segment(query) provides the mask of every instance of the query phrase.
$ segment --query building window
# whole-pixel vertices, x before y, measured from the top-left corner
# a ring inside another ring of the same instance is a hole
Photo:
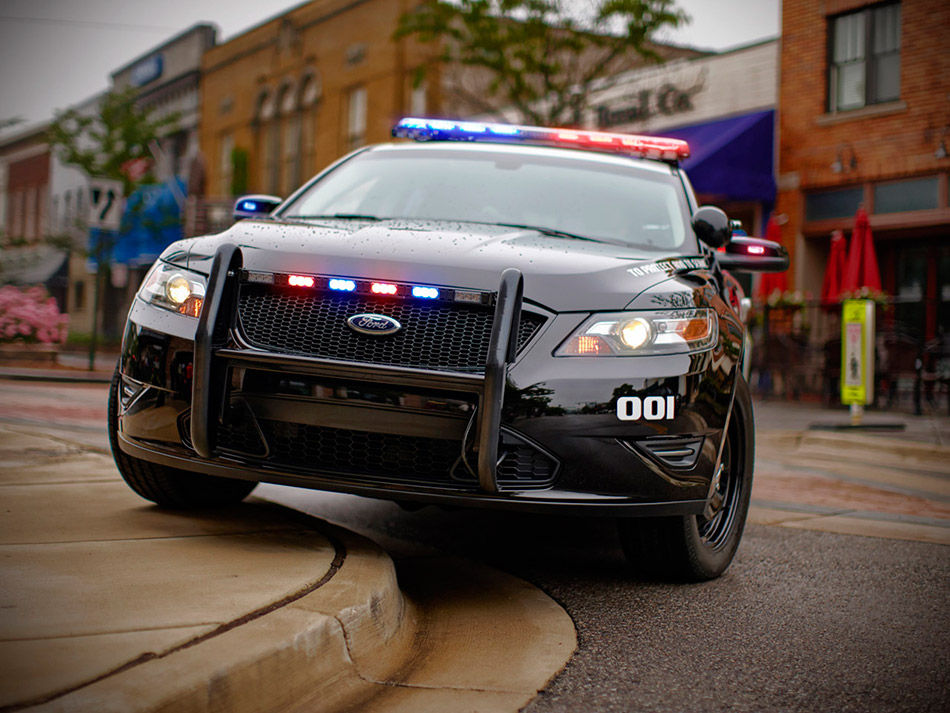
[[[32,187],[25,191],[25,201],[23,213],[24,219],[22,237],[32,242],[36,237],[37,196],[36,192],[36,188]]]
[[[48,190],[47,186],[43,186],[38,189],[37,202],[37,219],[36,238],[44,238],[48,233],[49,228],[48,224],[49,210],[48,204],[49,200]]]
[[[264,156],[264,164],[265,178],[264,182],[266,193],[277,194],[280,190],[280,125],[278,121],[271,121],[267,127],[265,135]]]
[[[73,286],[73,302],[72,309],[78,311],[85,310],[85,283],[82,281],[74,281]]]
[[[283,195],[288,195],[299,187],[301,182],[301,118],[299,114],[295,114],[285,119],[285,133],[283,143],[283,165],[284,173],[282,186],[284,191]]]
[[[303,180],[308,180],[315,173],[315,133],[316,125],[315,112],[313,110],[306,112],[303,116],[301,130],[301,173]]]
[[[848,188],[827,190],[809,193],[805,195],[805,221],[813,221],[853,217],[863,199],[864,191],[861,186]]]
[[[10,231],[9,238],[23,238],[23,228],[24,192],[21,190],[12,194],[10,209]]]
[[[220,180],[218,191],[219,195],[224,196],[231,196],[232,192],[233,172],[233,163],[232,156],[234,148],[234,139],[232,133],[227,133],[221,136],[219,143],[219,154],[218,161]]]
[[[938,186],[939,182],[936,176],[927,177],[896,182],[876,184],[873,189],[874,203],[874,213],[878,214],[925,210],[938,208]]]
[[[367,92],[365,87],[356,87],[349,92],[347,122],[347,144],[348,150],[353,150],[363,145],[365,141],[367,118]]]
[[[322,92],[322,85],[320,76],[315,70],[310,70],[304,76],[301,82],[300,97],[300,104],[302,112],[300,134],[300,164],[299,173],[303,180],[309,179],[315,169],[315,138],[317,106]]]
[[[72,193],[69,191],[65,191],[63,199],[63,215],[64,229],[68,231],[75,228],[75,217],[73,213],[72,198]]]
[[[828,82],[829,110],[833,112],[855,109],[871,104],[897,100],[900,95],[900,3],[893,3],[830,18],[829,77]]]
[[[415,84],[412,77],[410,77],[409,84],[409,103],[408,112],[410,116],[417,117],[425,117],[427,112],[428,82],[424,79]]]
[[[75,201],[75,220],[78,228],[84,229],[87,221],[87,217],[84,213],[84,192],[82,188],[78,188],[76,192]]]

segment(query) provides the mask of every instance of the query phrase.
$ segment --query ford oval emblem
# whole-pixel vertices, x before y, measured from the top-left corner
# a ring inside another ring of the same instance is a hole
[[[367,313],[362,313],[351,316],[347,319],[347,323],[352,329],[361,334],[378,335],[389,335],[398,332],[402,327],[399,321],[386,315]]]

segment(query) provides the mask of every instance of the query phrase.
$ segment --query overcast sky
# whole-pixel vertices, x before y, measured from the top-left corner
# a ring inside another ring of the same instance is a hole
[[[19,117],[30,123],[51,119],[55,111],[79,102],[109,87],[110,73],[197,22],[209,22],[217,25],[219,43],[303,2],[299,0],[166,0],[147,2],[140,0],[0,0],[0,120]],[[690,25],[663,38],[673,43],[720,50],[779,35],[781,0],[679,0],[678,5],[693,17]]]

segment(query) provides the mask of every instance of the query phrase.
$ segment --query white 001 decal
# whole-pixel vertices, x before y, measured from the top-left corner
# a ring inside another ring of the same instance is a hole
[[[617,416],[620,420],[631,421],[644,419],[650,421],[665,420],[675,418],[675,396],[661,397],[657,396],[642,398],[635,397],[621,397],[617,399]]]

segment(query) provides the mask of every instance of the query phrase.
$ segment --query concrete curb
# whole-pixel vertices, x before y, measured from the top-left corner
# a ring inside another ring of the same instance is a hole
[[[65,369],[47,369],[13,368],[0,368],[0,379],[4,379],[61,383],[110,383],[112,376],[112,372],[88,371],[76,371]]]
[[[361,679],[358,662],[382,677],[390,676],[407,656],[414,629],[390,557],[377,546],[362,536],[322,523],[318,529],[333,543],[336,553],[331,569],[322,580],[278,602],[165,652],[148,654],[73,691],[24,710],[37,711],[88,711],[124,713],[130,711],[227,711],[237,713],[284,710],[319,693],[320,709],[334,709],[345,705]],[[17,705],[6,710],[23,710]]]
[[[486,566],[449,557],[426,555],[401,560],[398,566],[374,541],[328,522],[258,498],[232,508],[187,513],[156,508],[139,499],[121,481],[111,460],[65,440],[0,426],[0,492],[5,500],[5,528],[0,534],[0,580],[0,711],[120,713],[327,711],[521,710],[569,660],[577,646],[573,621],[559,605],[533,585]]]

